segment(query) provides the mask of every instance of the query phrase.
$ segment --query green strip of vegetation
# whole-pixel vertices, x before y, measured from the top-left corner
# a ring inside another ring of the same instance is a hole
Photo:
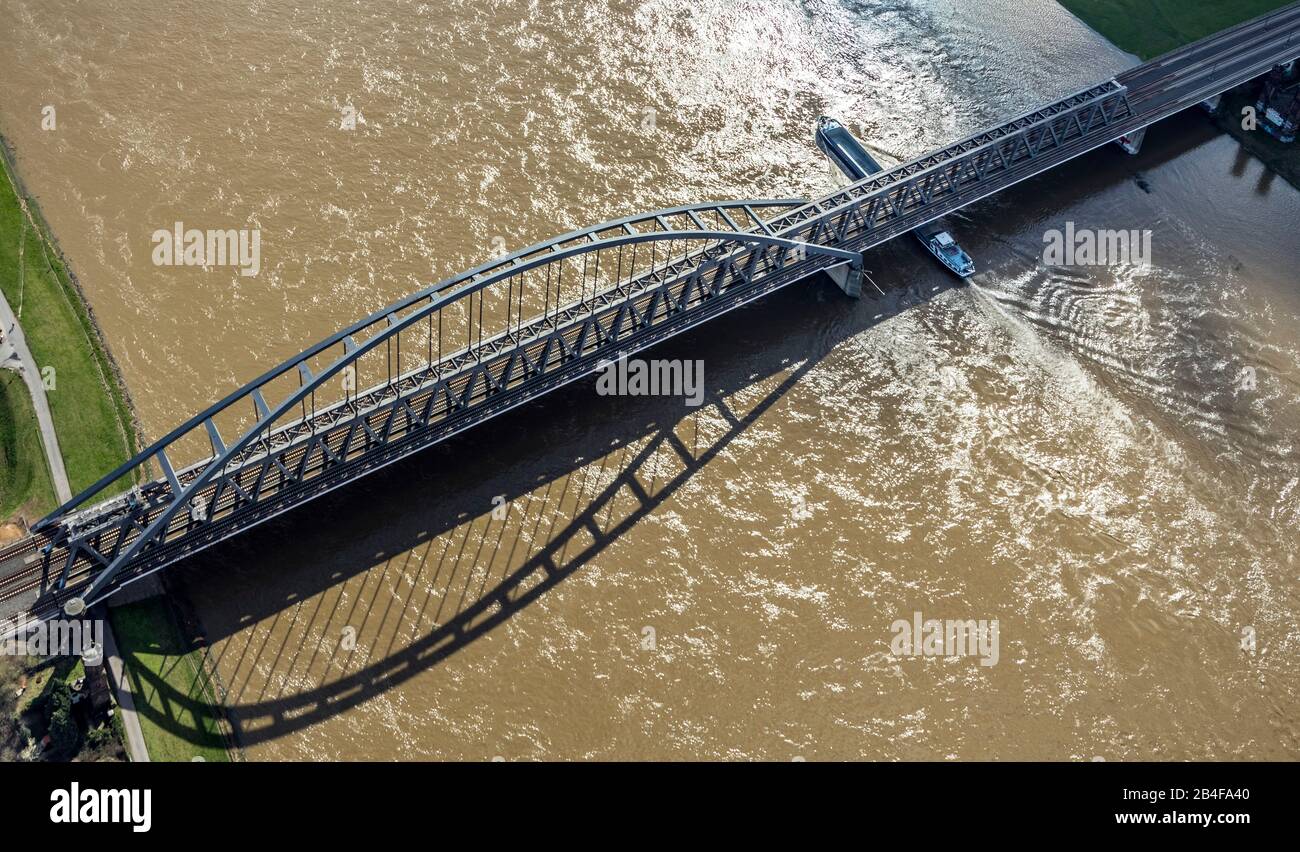
[[[197,757],[210,762],[223,762],[229,760],[220,724],[221,711],[198,655],[180,636],[166,601],[160,597],[109,609],[110,617],[117,644],[126,666],[146,747],[152,761],[192,761]]]
[[[1147,60],[1235,25],[1286,5],[1292,0],[1060,0],[1063,6],[1120,48]]]
[[[66,268],[34,201],[21,195],[5,150],[2,158],[4,178],[0,183],[0,287],[19,318],[34,359],[42,370],[53,366],[53,388],[46,392],[72,490],[75,494],[133,455],[137,446],[128,402],[82,298]],[[123,491],[133,483],[121,480],[111,491]]]
[[[41,440],[35,412],[25,383],[18,374],[8,370],[0,370],[0,520],[19,514],[28,519],[42,517],[57,505]]]
[[[1287,5],[1290,0],[1113,0],[1060,0],[1063,6],[1117,46],[1146,60]],[[1254,106],[1259,86],[1249,84],[1225,93],[1215,117],[1218,126],[1238,140],[1245,149],[1294,186],[1300,189],[1300,145],[1282,143],[1261,129],[1245,130],[1240,125],[1243,106]]]

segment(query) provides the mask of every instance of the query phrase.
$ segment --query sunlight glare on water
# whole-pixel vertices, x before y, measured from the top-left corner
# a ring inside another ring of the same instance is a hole
[[[280,522],[175,571],[206,630],[246,750],[252,759],[427,758],[757,758],[1296,759],[1300,494],[1300,348],[1295,231],[1300,193],[1262,175],[1196,113],[1154,129],[1140,158],[1104,150],[952,216],[952,226],[981,272],[960,288],[907,239],[871,252],[866,262],[888,295],[854,302],[813,281],[665,345],[662,357],[705,359],[708,397],[697,411],[674,399],[603,398],[581,385],[323,503],[316,517]],[[1050,1],[567,2],[229,3],[171,16],[160,2],[104,5],[2,0],[14,48],[0,57],[0,125],[88,293],[151,439],[276,361],[408,292],[488,259],[496,239],[513,249],[595,221],[698,200],[818,194],[839,184],[810,138],[818,115],[836,115],[892,164],[1105,78],[1133,62]],[[177,222],[263,229],[261,274],[154,267],[148,235]],[[913,616],[1001,621],[999,662],[892,656],[890,624]],[[1041,262],[1044,233],[1071,220],[1081,227],[1153,229],[1151,266],[1052,268]],[[32,118],[47,101],[60,103],[60,134],[43,138]],[[356,130],[338,128],[346,106],[360,114]],[[1243,628],[1259,636],[1254,653],[1241,649]],[[1258,386],[1242,389],[1241,368],[1254,368]]]

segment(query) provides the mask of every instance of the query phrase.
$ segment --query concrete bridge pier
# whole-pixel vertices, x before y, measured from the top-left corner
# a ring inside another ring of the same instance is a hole
[[[861,298],[863,271],[860,263],[855,265],[850,262],[845,262],[825,270],[827,277],[847,295],[853,298]]]
[[[1145,127],[1120,137],[1116,142],[1124,151],[1131,155],[1136,155],[1140,152],[1141,146],[1145,136],[1146,130]]]

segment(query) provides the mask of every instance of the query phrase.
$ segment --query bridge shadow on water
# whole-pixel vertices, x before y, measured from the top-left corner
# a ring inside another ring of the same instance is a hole
[[[291,734],[358,705],[428,670],[507,620],[585,566],[674,494],[776,404],[842,342],[960,284],[936,270],[910,241],[895,241],[867,255],[885,295],[868,291],[854,303],[820,277],[791,287],[661,345],[643,357],[702,359],[706,364],[704,406],[692,410],[675,397],[600,398],[589,378],[368,477],[170,570],[167,580],[200,638],[213,648],[213,668],[236,678],[218,687],[241,744],[254,745]],[[1017,195],[1027,204],[1050,190],[1055,204],[1069,205],[1102,187],[1133,180],[1133,168],[1151,168],[1207,140],[1205,132],[1194,132],[1177,145],[1164,141],[1134,161],[1095,151],[1077,182],[1039,177],[976,208],[1018,220]],[[386,641],[349,649],[334,636],[321,638],[321,624],[365,625],[373,619],[427,627],[409,639],[394,629]],[[531,531],[492,518],[493,497],[504,497],[508,517],[533,524]],[[996,250],[998,228],[982,229],[973,245],[976,255]],[[699,411],[722,423],[720,434],[701,436]],[[346,595],[327,592],[362,576],[362,586]],[[261,688],[239,672],[262,672]],[[284,672],[313,672],[291,679]]]
[[[171,570],[167,583],[190,613],[189,624],[212,649],[211,660],[218,672],[271,671],[325,670],[322,683],[281,696],[251,695],[248,682],[218,685],[241,744],[253,745],[287,735],[350,708],[427,670],[502,623],[587,564],[676,492],[782,398],[840,342],[960,284],[928,270],[923,284],[902,288],[894,276],[876,276],[888,292],[850,301],[821,276],[791,287],[658,346],[644,357],[700,359],[705,363],[705,397],[700,408],[687,408],[680,397],[600,397],[592,379],[583,380],[390,467]],[[308,628],[342,619],[351,626],[395,618],[399,625],[413,621],[433,628],[409,641],[393,636],[383,645],[347,650],[335,637],[303,644],[284,640],[281,619],[308,619]],[[414,582],[363,588],[326,604],[326,591],[373,571],[415,576]],[[871,257],[926,269],[915,249],[885,246]],[[511,537],[491,512],[496,497],[533,528],[518,527]],[[250,634],[247,643],[224,641],[269,618],[273,622],[260,642]],[[702,436],[699,413],[723,424],[720,434]]]

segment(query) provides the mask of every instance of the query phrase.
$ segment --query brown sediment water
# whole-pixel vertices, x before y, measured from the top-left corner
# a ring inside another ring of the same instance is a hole
[[[1298,653],[1300,362],[1299,197],[1193,111],[1151,130],[1140,157],[1102,150],[953,216],[952,227],[981,272],[961,288],[906,239],[871,253],[867,265],[888,296],[854,302],[811,282],[665,345],[655,356],[704,360],[707,395],[697,410],[673,398],[603,397],[579,385],[203,557],[176,573],[213,642],[212,654],[249,758],[928,758],[1300,758]],[[838,182],[810,140],[817,115],[836,115],[891,162],[912,156],[1110,75],[1131,62],[1052,2],[623,2],[235,3],[176,12],[158,2],[100,5],[0,0],[13,31],[0,62],[0,127],[80,278],[152,439],[280,359],[400,296],[510,249],[598,220],[699,200],[819,194]],[[153,265],[151,234],[180,222],[191,228],[260,228],[259,273]],[[1045,232],[1077,228],[1152,230],[1150,264],[1050,267],[1041,262]],[[895,655],[895,622],[922,619],[999,621],[998,659]],[[56,129],[41,129],[44,106],[55,106]]]

